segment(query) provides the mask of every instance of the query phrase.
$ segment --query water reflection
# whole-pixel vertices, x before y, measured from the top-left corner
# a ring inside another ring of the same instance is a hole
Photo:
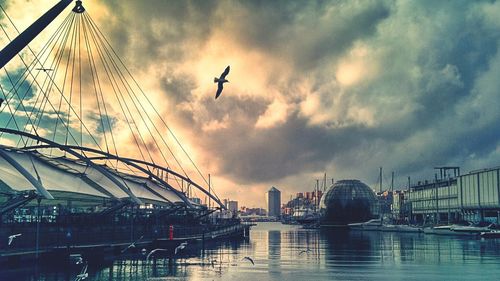
[[[500,240],[486,240],[404,233],[357,232],[305,230],[294,227],[268,223],[259,225],[252,230],[249,241],[231,242],[222,242],[202,247],[198,245],[190,245],[182,257],[173,259],[160,256],[152,262],[147,263],[142,255],[132,256],[125,259],[89,267],[89,280],[109,281],[126,280],[283,280],[470,280],[474,279],[487,280],[496,280],[500,273]],[[73,280],[80,269],[76,267],[64,268],[52,266],[19,270],[11,269],[0,269],[0,280]],[[247,256],[254,260],[255,265],[242,258]]]

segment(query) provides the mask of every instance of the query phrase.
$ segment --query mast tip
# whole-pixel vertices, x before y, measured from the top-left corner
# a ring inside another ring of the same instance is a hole
[[[78,0],[77,0],[75,4],[75,6],[72,10],[73,12],[78,13],[82,13],[86,10],[85,9],[82,4],[82,1]]]

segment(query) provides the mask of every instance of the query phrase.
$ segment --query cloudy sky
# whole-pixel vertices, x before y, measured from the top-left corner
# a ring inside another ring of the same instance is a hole
[[[179,1],[162,1],[105,0],[84,2],[85,7],[147,92],[160,103],[159,109],[205,174],[210,172],[219,197],[240,200],[240,205],[265,207],[264,193],[273,185],[282,191],[284,199],[294,192],[312,190],[316,181],[326,172],[329,179],[357,178],[372,186],[376,185],[379,167],[384,167],[384,181],[389,182],[391,171],[395,172],[395,186],[404,186],[409,175],[415,180],[434,178],[434,166],[459,166],[465,171],[500,165],[500,1]],[[56,1],[0,0],[11,17],[22,27],[31,22]],[[232,67],[222,97],[214,101],[215,86],[212,78],[219,75],[228,64]]]

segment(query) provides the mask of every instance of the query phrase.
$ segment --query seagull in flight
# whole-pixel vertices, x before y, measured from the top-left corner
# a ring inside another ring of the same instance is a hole
[[[37,68],[34,70],[36,70],[47,72],[52,71],[54,70],[49,68],[45,68],[41,67],[43,68]]]
[[[158,248],[156,249],[155,249],[149,252],[149,253],[146,258],[146,262],[148,262],[151,255],[152,255],[156,252],[161,251],[169,251],[166,249]]]
[[[224,83],[229,82],[225,77],[227,76],[230,70],[230,66],[227,66],[223,73],[221,74],[219,78],[215,77],[214,79],[214,83],[217,83],[218,85],[217,91],[215,97],[216,100],[220,95],[222,92]]]
[[[129,245],[124,249],[121,252],[122,254],[131,248],[135,248],[136,247],[136,243],[140,241],[144,236],[141,236],[141,237]]]
[[[176,256],[177,254],[180,250],[182,250],[186,247],[188,243],[186,242],[182,242],[180,245],[175,248],[174,253]]]
[[[80,281],[86,279],[88,276],[88,271],[87,273],[88,266],[89,265],[85,264],[80,273],[76,276],[75,281]]]
[[[247,256],[246,256],[241,260],[247,260],[251,262],[252,264],[253,266],[254,264],[254,263],[253,259]]]
[[[11,235],[8,237],[8,245],[10,246],[15,238],[16,238],[22,235],[21,233],[17,234]]]
[[[300,254],[311,252],[311,249],[307,248],[306,250],[303,250],[299,252],[299,255],[302,255]]]

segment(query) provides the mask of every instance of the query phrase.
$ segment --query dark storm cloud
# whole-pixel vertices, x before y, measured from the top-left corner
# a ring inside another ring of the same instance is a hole
[[[331,168],[340,177],[358,177],[372,182],[379,166],[387,166],[401,174],[423,175],[435,165],[459,165],[466,169],[482,168],[475,165],[499,165],[499,85],[500,61],[499,57],[500,23],[491,11],[500,11],[499,2],[443,1],[247,1],[167,1],[141,2],[106,1],[122,21],[108,20],[114,43],[136,64],[155,65],[164,95],[171,103],[171,116],[198,136],[191,142],[210,159],[216,159],[223,174],[236,182],[253,183],[277,181],[293,174],[305,174]],[[175,66],[202,56],[205,44],[216,30],[220,30],[240,48],[248,52],[258,52],[272,63],[276,61],[290,63],[289,74],[269,72],[265,91],[274,90],[279,93],[266,97],[259,93],[234,93],[214,102],[209,92],[206,98],[199,98],[194,93],[198,86],[193,74],[176,72]],[[340,85],[334,74],[340,61],[348,61],[356,47],[368,53],[360,59],[363,63],[375,65],[374,73],[349,86]],[[256,128],[255,124],[277,97],[289,106],[285,121],[268,128]],[[306,80],[314,93],[321,103],[311,113],[305,114],[299,107],[309,94],[304,94],[298,85]],[[370,113],[367,118],[351,111],[359,107]],[[320,114],[328,117],[322,122],[311,122]],[[208,130],[212,121],[220,127]]]
[[[137,1],[126,2],[114,0],[105,1],[114,17],[107,22],[105,27],[119,51],[130,53],[131,62],[142,65],[147,65],[161,59],[166,60],[170,63],[182,61],[186,55],[193,55],[193,51],[210,36],[211,23],[214,10],[218,5],[216,1],[183,1],[179,0],[169,1],[156,0],[147,2]]]
[[[11,99],[16,101],[23,100],[28,100],[34,97],[34,87],[30,81],[26,80],[28,74],[27,74],[25,70],[21,69],[17,69],[13,71],[10,71],[5,75],[1,77],[0,82],[2,85],[3,94],[4,94],[6,98]]]
[[[343,53],[356,41],[373,35],[378,24],[389,16],[390,11],[388,5],[382,1],[366,1],[362,4],[354,1],[352,3],[346,2],[341,5],[336,5],[330,1],[271,1],[267,3],[258,1],[241,1],[245,11],[245,19],[236,21],[230,16],[227,23],[237,25],[235,35],[240,39],[242,43],[250,48],[256,48],[266,52],[270,51],[276,56],[281,56],[285,53],[296,63],[296,67],[306,70],[311,70],[325,59],[332,58]]]

